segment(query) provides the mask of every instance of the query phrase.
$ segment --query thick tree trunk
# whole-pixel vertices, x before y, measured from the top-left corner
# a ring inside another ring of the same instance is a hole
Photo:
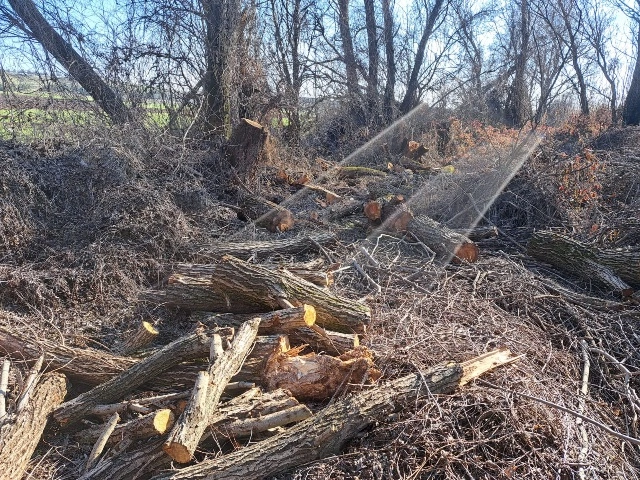
[[[367,36],[368,63],[367,90],[367,103],[368,123],[375,125],[380,124],[378,94],[378,66],[379,60],[378,39],[378,35],[374,0],[365,0],[365,16]]]
[[[383,107],[384,115],[387,124],[391,123],[395,116],[395,92],[396,70],[396,65],[394,41],[395,34],[394,29],[394,20],[390,4],[390,0],[382,0],[382,4],[384,27],[383,38],[384,38],[387,69],[387,77],[385,86]]]
[[[77,53],[70,44],[63,39],[45,19],[32,0],[9,0],[9,4],[29,29],[27,33],[33,36],[69,73],[91,96],[109,117],[113,123],[120,124],[132,121],[132,115],[121,99],[100,77],[82,56]]]
[[[460,364],[449,364],[445,366],[436,367],[426,372],[409,375],[355,395],[348,396],[327,407],[312,417],[300,423],[281,434],[217,459],[206,460],[197,465],[186,468],[176,472],[170,472],[153,477],[153,480],[168,479],[190,479],[226,480],[239,479],[248,480],[266,478],[288,470],[302,464],[339,453],[348,441],[377,421],[385,421],[389,414],[409,401],[415,401],[416,395],[429,395],[450,393],[454,391],[462,377],[463,370]]]
[[[356,59],[354,51],[353,39],[350,27],[349,0],[337,0],[338,10],[338,24],[340,37],[342,45],[342,57],[346,72],[346,82],[350,112],[357,125],[363,122],[362,111],[360,104],[360,93]]]
[[[640,252],[620,249],[599,249],[585,245],[565,235],[548,231],[539,231],[534,233],[528,245],[528,254],[544,262],[571,273],[588,281],[596,280],[597,282],[607,286],[624,297],[632,295],[633,289],[625,281],[640,286]]]
[[[531,115],[531,107],[528,89],[526,79],[526,66],[529,55],[530,26],[529,21],[530,9],[528,0],[521,0],[520,9],[520,43],[515,62],[515,74],[513,82],[510,87],[509,91],[505,104],[504,120],[507,125],[517,128],[523,127],[529,119]]]
[[[200,358],[207,357],[209,353],[210,343],[210,336],[203,332],[197,332],[179,339],[169,344],[150,356],[142,360],[112,379],[65,403],[54,412],[54,417],[61,425],[66,426],[79,421],[91,412],[97,405],[113,403],[154,377],[176,365],[184,361]]]
[[[279,299],[285,299],[296,305],[310,304],[316,308],[316,321],[319,326],[333,330],[351,333],[363,333],[370,318],[370,311],[368,307],[355,301],[337,296],[287,272],[274,272],[263,267],[251,264],[231,256],[224,256],[219,263],[210,265],[179,265],[176,272],[169,279],[166,289],[159,291],[150,291],[146,293],[146,299],[156,303],[193,310],[238,313],[256,313],[280,309]]]
[[[20,480],[23,476],[29,461],[40,440],[50,414],[64,399],[67,392],[66,377],[59,373],[50,373],[45,375],[40,383],[36,386],[31,395],[28,404],[15,417],[8,420],[0,427],[0,470],[2,478],[6,480]]]
[[[640,47],[637,48],[636,60],[631,83],[625,100],[623,112],[623,122],[628,125],[640,125]],[[638,31],[637,36],[637,45],[640,45],[640,20],[637,24]]]
[[[254,177],[258,166],[268,160],[270,139],[268,130],[257,122],[243,118],[238,125],[234,128],[228,143],[225,148],[226,157],[229,162],[236,170],[239,176],[245,179]]]

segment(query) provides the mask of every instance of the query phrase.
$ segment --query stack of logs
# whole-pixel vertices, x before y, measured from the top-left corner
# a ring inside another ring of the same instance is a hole
[[[501,359],[481,359],[470,365],[452,363],[382,383],[371,350],[359,344],[359,335],[364,335],[371,315],[368,306],[334,294],[282,268],[272,270],[226,254],[210,265],[180,265],[170,277],[165,289],[146,292],[146,300],[193,311],[194,331],[160,348],[149,350],[159,332],[146,321],[120,345],[120,353],[147,352],[141,357],[116,355],[101,350],[64,346],[64,342],[30,338],[9,319],[8,326],[0,326],[0,350],[7,355],[0,380],[0,467],[8,479],[21,479],[50,417],[79,445],[94,445],[85,463],[81,479],[177,478],[263,478],[319,458],[338,453],[346,441],[418,394],[448,393],[475,376],[508,360],[508,352],[500,351]],[[13,389],[21,395],[7,395],[11,366],[25,361],[33,367],[25,382],[14,381]],[[301,401],[317,406],[338,398],[315,414]],[[171,465],[186,464],[197,460],[201,462],[178,470],[167,470]],[[64,402],[68,390],[77,393],[79,384],[84,392]],[[253,444],[239,449],[241,438],[250,438]]]

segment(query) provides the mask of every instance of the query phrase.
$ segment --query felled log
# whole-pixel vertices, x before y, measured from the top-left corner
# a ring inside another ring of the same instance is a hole
[[[197,254],[210,260],[226,255],[231,255],[244,260],[254,257],[261,257],[277,255],[292,255],[309,251],[318,251],[319,247],[336,242],[336,237],[331,234],[318,234],[311,236],[303,236],[287,239],[280,239],[269,241],[225,242],[218,242],[204,245],[200,245],[200,252]]]
[[[249,381],[261,384],[265,381],[263,377],[270,359],[277,354],[289,351],[290,347],[289,339],[287,335],[269,335],[265,336],[257,336],[251,352],[244,362],[241,369],[232,379],[236,381]]]
[[[23,476],[29,461],[40,440],[50,414],[64,399],[67,392],[67,384],[65,376],[59,373],[50,373],[43,376],[41,381],[35,387],[26,406],[13,418],[8,419],[0,428],[0,471],[5,480],[20,480]]]
[[[62,345],[59,339],[35,338],[31,334],[19,327],[20,323],[8,316],[13,326],[0,325],[0,352],[15,358],[34,360],[43,354],[45,371],[58,371],[68,376],[72,382],[76,381],[91,385],[100,384],[134,365],[138,360],[114,355],[108,352],[89,348],[78,348]]]
[[[370,311],[368,307],[352,300],[337,296],[287,272],[274,272],[261,266],[248,263],[231,256],[224,256],[218,263],[209,265],[179,265],[175,273],[170,276],[167,287],[163,290],[147,292],[145,296],[147,300],[160,304],[194,310],[237,313],[257,313],[279,309],[279,299],[285,299],[295,305],[310,304],[316,308],[316,324],[331,330],[347,332],[363,333],[370,318]]]
[[[362,201],[352,198],[348,198],[341,202],[335,204],[328,208],[326,212],[326,218],[330,221],[336,221],[348,216],[353,215],[361,211],[363,205]]]
[[[240,122],[234,129],[228,143],[225,147],[225,156],[229,162],[236,170],[240,176],[251,177],[255,174],[256,167],[267,159],[269,154],[269,146],[270,140],[268,130],[257,122],[244,118]]]
[[[376,169],[367,167],[359,166],[340,166],[338,169],[338,175],[341,177],[351,178],[368,175],[375,176],[385,176],[388,174],[381,170]]]
[[[246,219],[253,220],[256,225],[267,229],[272,232],[282,232],[291,229],[294,225],[295,219],[291,211],[277,204],[252,193],[247,192],[239,189],[238,193],[240,205],[242,209],[242,213]],[[246,220],[240,215],[238,216],[243,220]]]
[[[171,431],[163,446],[163,450],[177,462],[185,463],[190,461],[217,406],[226,385],[240,368],[257,335],[260,319],[254,319],[243,324],[239,329],[231,345],[226,351],[217,354],[217,357],[206,373],[198,378],[204,380],[195,384],[201,386],[201,389],[195,388],[189,404]]]
[[[162,435],[172,428],[175,421],[175,415],[169,408],[157,410],[117,426],[113,430],[106,441],[106,445],[112,445],[120,441],[125,438],[133,440],[137,440],[149,438]],[[80,444],[90,444],[95,443],[102,432],[102,425],[85,429],[78,432],[73,438]]]
[[[286,411],[291,409],[304,410],[298,401],[287,392],[281,389],[270,392],[263,392],[258,388],[254,388],[228,402],[221,404],[211,419],[211,422],[203,436],[203,440],[213,435],[225,437],[238,436],[259,433],[266,424],[252,420],[264,417],[268,420],[274,418],[278,412]],[[104,480],[126,480],[168,467],[172,459],[162,451],[163,440],[153,440],[131,451],[124,453],[98,465],[95,469],[84,476],[83,480],[95,479]],[[241,426],[247,426],[253,423],[253,429],[250,433],[246,430],[240,431]]]
[[[285,333],[297,330],[297,329],[314,325],[316,320],[316,312],[314,307],[310,305],[301,305],[303,306],[277,310],[260,314],[212,314],[203,316],[201,315],[197,316],[197,320],[207,325],[225,326],[237,328],[253,318],[260,317],[259,333],[265,335],[279,333]]]
[[[90,413],[97,405],[115,402],[146,382],[150,378],[154,377],[174,366],[184,361],[208,356],[210,347],[210,338],[204,331],[198,331],[173,342],[132,366],[127,370],[60,406],[52,415],[63,427],[78,421]]]
[[[589,281],[594,280],[618,293],[623,297],[630,297],[633,293],[633,289],[626,282],[640,285],[640,252],[620,249],[602,249],[588,246],[563,234],[549,231],[538,231],[533,234],[528,246],[528,253],[533,257]]]
[[[127,354],[137,351],[147,346],[155,340],[158,336],[159,332],[150,322],[142,321],[138,327],[138,329],[127,337],[120,350],[122,353]]]
[[[274,355],[269,362],[265,374],[267,389],[283,388],[291,392],[293,396],[300,400],[321,401],[332,397],[338,393],[346,390],[348,385],[376,382],[382,373],[374,367],[372,352],[365,347],[357,347],[349,352],[338,357],[316,354],[298,355],[300,348],[296,348]]]
[[[294,275],[322,288],[330,287],[334,281],[333,275],[331,272],[327,272],[317,269],[312,269],[295,266],[278,268],[281,271],[285,270]]]
[[[477,226],[470,229],[454,229],[452,230],[466,237],[475,242],[485,240],[498,237],[499,235],[498,229],[494,226]]]
[[[374,222],[378,222],[383,219],[388,219],[395,215],[399,208],[404,204],[405,200],[403,195],[387,195],[376,200],[372,200],[366,203],[364,209],[365,216],[370,220]]]
[[[471,262],[477,261],[479,250],[478,246],[468,238],[424,215],[413,216],[408,210],[399,209],[388,219],[383,218],[386,229],[397,232],[409,232],[433,251],[440,260],[449,261],[456,263],[464,261]]]
[[[317,352],[323,352],[329,355],[340,355],[352,350],[359,345],[359,338],[357,334],[350,334],[326,330],[321,334],[309,328],[301,328],[289,333],[291,341],[295,344],[305,343],[312,349]]]
[[[248,480],[266,478],[291,469],[299,465],[339,453],[348,441],[377,421],[385,421],[388,415],[410,401],[414,402],[418,395],[447,394],[455,390],[462,376],[463,370],[461,365],[453,363],[436,367],[427,371],[409,375],[337,401],[310,418],[280,434],[221,457],[205,461],[178,471],[162,473],[153,477],[153,480],[170,479],[209,480],[239,478]]]

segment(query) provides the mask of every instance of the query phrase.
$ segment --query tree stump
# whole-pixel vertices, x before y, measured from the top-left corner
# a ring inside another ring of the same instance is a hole
[[[253,177],[257,166],[268,158],[269,154],[270,137],[267,129],[257,122],[244,118],[240,122],[234,129],[228,143],[225,148],[225,155],[231,166],[235,168],[238,174],[243,177]]]

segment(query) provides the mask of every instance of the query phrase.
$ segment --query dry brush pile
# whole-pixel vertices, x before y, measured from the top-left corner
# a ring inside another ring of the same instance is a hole
[[[11,463],[15,478],[21,478],[20,465],[35,478],[637,478],[638,355],[637,250],[630,248],[638,237],[638,182],[625,174],[638,168],[633,144],[614,139],[637,135],[628,130],[608,133],[588,145],[531,142],[514,155],[514,148],[463,153],[448,170],[415,153],[420,144],[382,150],[369,161],[346,166],[322,159],[291,165],[279,161],[272,146],[265,166],[241,176],[222,174],[230,152],[150,138],[139,144],[126,135],[44,155],[22,146],[3,143],[0,155],[4,175],[0,181],[0,348],[6,359],[0,381],[6,413],[0,438],[1,464]],[[497,200],[476,188],[479,183],[497,186],[509,182]],[[511,181],[505,166],[525,156],[527,162]],[[483,227],[461,229],[471,217],[481,216]]]

